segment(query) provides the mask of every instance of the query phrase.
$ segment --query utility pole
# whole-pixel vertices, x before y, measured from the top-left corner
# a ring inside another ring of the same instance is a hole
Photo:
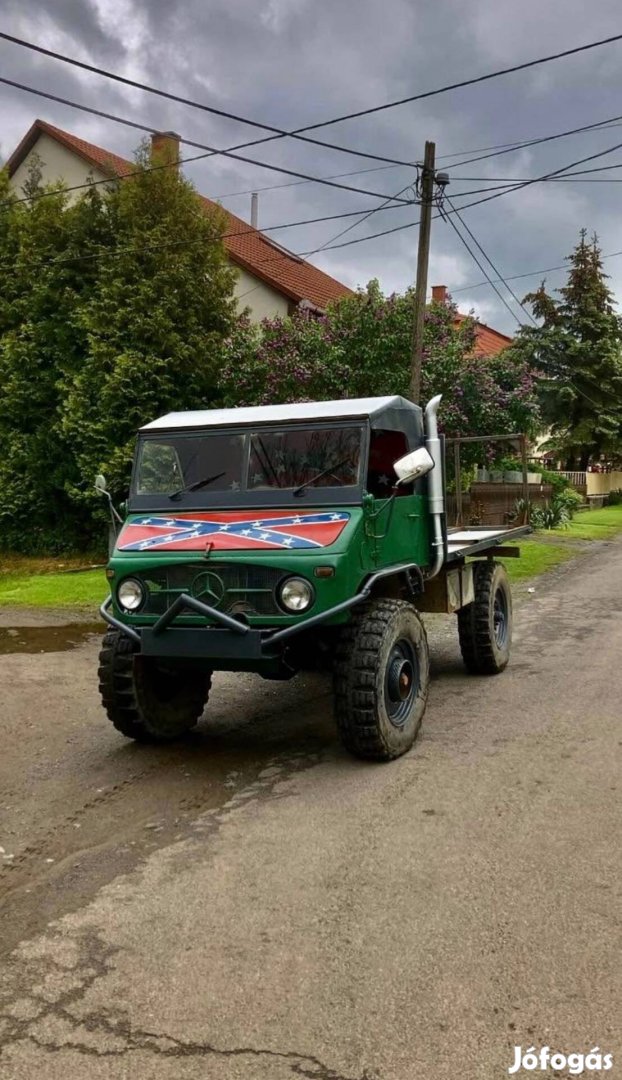
[[[414,304],[412,340],[410,395],[412,401],[418,404],[421,394],[421,378],[423,347],[424,323],[425,318],[431,225],[435,183],[435,143],[426,140],[424,160],[420,183],[421,199],[421,212],[419,230],[417,269]]]

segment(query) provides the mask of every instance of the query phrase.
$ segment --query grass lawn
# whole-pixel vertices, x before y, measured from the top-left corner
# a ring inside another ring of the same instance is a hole
[[[501,559],[505,564],[509,577],[512,582],[525,580],[537,576],[554,567],[574,557],[577,553],[576,548],[569,544],[564,545],[550,542],[544,542],[530,538],[518,544],[521,550],[520,558]]]
[[[622,530],[622,504],[597,510],[580,511],[567,527],[540,531],[534,536],[519,543],[522,556],[518,559],[510,559],[505,562],[509,577],[514,582],[534,577],[580,554],[586,541],[610,539]]]
[[[584,511],[576,514],[566,530],[561,530],[569,539],[584,540],[598,540],[607,539],[613,536],[622,529],[622,504],[606,507],[598,510]]]
[[[40,558],[0,554],[0,605],[61,608],[65,607],[92,608],[99,606],[109,591],[103,567],[77,572],[67,572],[105,562],[105,555],[87,555]]]
[[[37,559],[16,555],[0,556],[0,605],[60,608],[89,608],[93,610],[99,606],[109,591],[103,568],[74,572],[67,571],[105,561],[101,556],[84,556]],[[567,528],[541,532],[520,542],[521,558],[505,561],[511,581],[522,581],[536,576],[578,555],[584,550],[586,541],[608,539],[622,531],[622,505],[578,513]]]

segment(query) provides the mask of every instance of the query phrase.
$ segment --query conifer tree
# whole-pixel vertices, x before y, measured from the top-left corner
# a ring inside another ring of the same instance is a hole
[[[551,430],[551,445],[558,448],[568,468],[585,469],[591,460],[596,460],[603,454],[618,456],[622,448],[622,320],[614,308],[612,295],[607,285],[597,238],[587,241],[586,232],[582,229],[579,242],[569,257],[569,271],[566,285],[559,290],[560,300],[546,292],[545,283],[525,298],[542,324],[536,328],[525,327],[518,336],[512,351],[525,358],[540,372],[539,389],[543,418]]]

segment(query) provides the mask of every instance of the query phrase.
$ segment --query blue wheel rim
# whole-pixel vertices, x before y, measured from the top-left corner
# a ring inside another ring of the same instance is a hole
[[[395,642],[388,657],[384,683],[384,694],[386,711],[391,724],[397,728],[403,728],[408,719],[419,690],[420,682],[419,664],[416,649],[409,639],[403,638]]]
[[[494,599],[493,614],[493,629],[495,641],[499,649],[504,649],[508,641],[509,629],[509,611],[507,594],[503,588],[499,587],[496,591]]]

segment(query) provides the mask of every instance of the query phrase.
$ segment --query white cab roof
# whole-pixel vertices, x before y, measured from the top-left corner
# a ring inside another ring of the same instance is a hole
[[[140,431],[196,428],[304,421],[329,420],[343,418],[367,418],[388,409],[403,408],[416,409],[414,405],[401,396],[391,396],[316,402],[294,403],[264,406],[178,412],[172,412],[145,425]]]

